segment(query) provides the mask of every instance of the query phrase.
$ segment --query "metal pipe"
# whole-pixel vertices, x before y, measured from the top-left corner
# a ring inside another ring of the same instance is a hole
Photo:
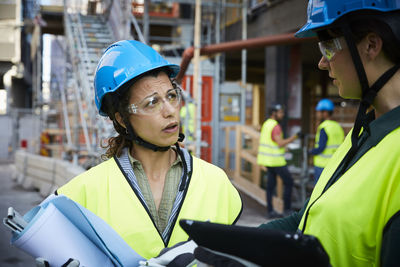
[[[196,108],[194,113],[195,121],[194,119],[195,139],[195,149],[194,154],[198,157],[200,157],[201,129],[201,93],[202,89],[201,68],[200,56],[201,34],[201,0],[196,0],[195,13],[195,20],[194,43],[194,60],[193,83],[193,97],[195,101]]]
[[[242,17],[242,40],[247,40],[247,0],[243,0]],[[246,69],[247,65],[246,63],[247,61],[247,51],[246,49],[242,49],[242,56],[241,73],[241,77],[242,87],[245,87],[246,82],[247,78],[246,76],[247,68]]]
[[[245,123],[245,107],[246,103],[245,98],[245,93],[247,78],[247,51],[246,49],[242,49],[241,54],[242,52],[241,62],[242,60],[241,69],[241,95],[244,96],[240,98],[241,102],[241,106],[240,113],[240,119],[241,123]],[[247,40],[247,0],[243,0],[242,17],[242,40]]]
[[[212,138],[213,142],[212,149],[212,163],[219,165],[218,158],[219,160],[219,145],[214,145],[219,143],[219,137],[220,127],[219,116],[218,112],[212,112],[212,123],[211,121],[212,129]],[[213,82],[214,84],[212,92],[213,98],[213,107],[219,106],[220,100],[220,62],[221,58],[220,54],[217,54],[215,60],[214,77]],[[216,10],[215,36],[215,40],[218,44],[221,40],[220,36],[221,14],[221,3],[218,3]]]
[[[262,37],[255,38],[244,40],[233,41],[210,45],[205,46],[200,49],[200,55],[211,55],[222,52],[232,51],[270,46],[277,45],[281,45],[294,44],[311,40],[315,40],[315,37],[307,38],[298,38],[294,37],[294,33],[288,33],[284,34],[280,34]],[[189,64],[194,54],[194,47],[189,47],[183,52],[181,64],[180,66],[181,68],[176,78],[177,82],[181,83],[182,79],[185,74]]]
[[[149,43],[149,37],[150,33],[149,24],[149,1],[144,0],[144,5],[143,22],[143,32],[145,43]]]

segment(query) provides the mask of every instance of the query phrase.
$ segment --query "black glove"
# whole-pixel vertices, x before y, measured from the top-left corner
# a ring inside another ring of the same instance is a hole
[[[200,262],[216,267],[242,267],[251,266],[250,262],[234,256],[225,253],[213,251],[213,250],[199,246],[195,249],[194,254],[195,258]]]

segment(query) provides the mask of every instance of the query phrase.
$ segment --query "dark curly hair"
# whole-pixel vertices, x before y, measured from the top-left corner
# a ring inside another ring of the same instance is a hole
[[[162,72],[166,73],[169,77],[171,72],[169,68],[163,67],[145,73],[131,80],[125,84],[115,92],[105,95],[103,100],[104,110],[112,121],[115,129],[118,135],[108,139],[107,144],[101,144],[101,147],[107,149],[105,153],[101,157],[104,161],[117,155],[117,157],[121,156],[122,150],[126,147],[132,147],[133,142],[129,136],[125,127],[124,127],[116,120],[115,115],[118,111],[124,121],[129,121],[129,114],[128,110],[129,100],[131,97],[132,90],[129,90],[134,83],[141,78],[149,76],[153,77],[157,77]],[[171,80],[172,84],[174,82]]]

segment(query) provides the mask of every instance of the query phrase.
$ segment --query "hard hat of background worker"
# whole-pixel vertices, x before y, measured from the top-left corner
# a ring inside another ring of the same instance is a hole
[[[315,109],[317,111],[332,111],[334,110],[334,106],[333,102],[329,99],[321,99],[318,103]]]
[[[122,95],[121,89],[125,90],[130,87],[125,85],[131,85],[132,80],[149,71],[165,67],[170,70],[169,76],[172,78],[176,76],[181,68],[178,65],[172,64],[165,59],[151,47],[138,41],[132,40],[122,40],[111,45],[106,49],[99,62],[95,72],[94,86],[95,92],[95,102],[101,116],[105,116],[109,115],[105,112],[103,102],[104,96],[110,93],[118,92],[118,95]]]

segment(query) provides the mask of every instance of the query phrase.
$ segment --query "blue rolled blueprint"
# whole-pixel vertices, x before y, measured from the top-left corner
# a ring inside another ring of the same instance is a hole
[[[139,266],[139,261],[145,259],[138,254],[105,222],[90,211],[79,204],[64,196],[59,196],[51,195],[40,204],[29,211],[24,217],[28,224],[22,232],[18,233],[14,232],[11,240],[11,244],[23,250],[34,257],[41,257],[47,260],[51,266],[60,266],[66,262],[70,257],[80,261],[81,266]]]

